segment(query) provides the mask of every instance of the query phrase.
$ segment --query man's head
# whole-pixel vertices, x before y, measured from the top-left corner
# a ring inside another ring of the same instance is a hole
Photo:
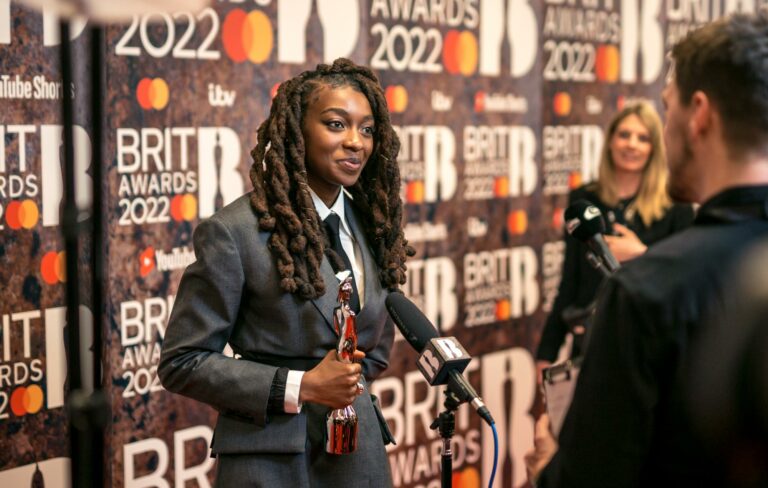
[[[716,116],[726,156],[732,160],[741,160],[753,156],[768,157],[768,12],[755,15],[735,15],[718,20],[693,31],[673,48],[671,75],[663,95],[667,112],[665,133],[670,169],[670,192],[674,198],[688,201],[697,199],[693,187],[703,171],[696,164],[693,138],[705,132],[712,113]]]

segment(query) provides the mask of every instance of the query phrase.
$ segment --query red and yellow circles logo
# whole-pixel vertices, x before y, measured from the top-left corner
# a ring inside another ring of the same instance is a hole
[[[568,185],[571,190],[578,188],[582,185],[582,174],[578,171],[572,171],[568,177]]]
[[[400,85],[393,85],[387,87],[385,91],[385,95],[389,111],[392,113],[400,113],[404,112],[408,104],[408,93],[404,86]]]
[[[411,181],[406,184],[405,197],[406,203],[412,203],[412,204],[424,202],[424,192],[425,194],[424,182],[420,180],[414,180],[416,181]]]
[[[55,251],[49,251],[42,257],[40,270],[43,280],[50,285],[66,282],[65,254],[64,251],[57,252]]]
[[[507,229],[510,235],[524,235],[528,228],[528,217],[525,210],[520,209],[511,211],[507,217]]]
[[[494,179],[493,192],[495,197],[499,197],[501,198],[509,196],[509,181],[508,177],[504,176],[499,176]]]
[[[5,213],[5,219],[7,224],[11,229],[16,230],[23,228],[30,229],[36,225],[39,219],[39,210],[35,202],[29,199],[20,202],[15,200],[8,203]]]
[[[556,115],[562,117],[568,116],[571,112],[572,108],[572,102],[571,98],[569,94],[565,92],[559,92],[555,94],[553,101],[553,110]]]
[[[183,194],[174,196],[171,201],[171,206],[170,210],[171,216],[175,221],[192,221],[197,215],[197,200],[195,196],[191,194]]]
[[[564,209],[562,208],[556,207],[553,211],[552,219],[551,223],[553,229],[558,230],[562,230],[564,223]]]
[[[270,99],[274,99],[276,96],[278,92],[281,82],[278,82],[274,84],[270,90]]]
[[[477,39],[473,33],[469,31],[463,31],[451,30],[445,35],[442,56],[444,65],[447,72],[453,74],[460,74],[466,76],[472,75],[476,72],[478,61],[478,44]]]
[[[613,45],[601,45],[597,47],[595,66],[596,76],[599,81],[610,83],[614,83],[618,81],[619,73],[619,52],[617,47]]]
[[[485,101],[486,95],[484,91],[479,91],[475,93],[474,102],[474,112],[485,112]]]
[[[508,320],[511,316],[511,305],[510,300],[506,299],[501,299],[496,301],[495,310],[495,317],[497,321]]]
[[[152,109],[161,110],[166,107],[169,99],[169,89],[167,83],[161,78],[143,78],[137,86],[136,93],[137,100],[139,104],[143,109],[148,110]]]
[[[274,36],[272,26],[267,16],[262,11],[254,11],[247,13],[241,9],[233,9],[226,17],[223,23],[222,32],[224,51],[233,62],[240,63],[247,59],[255,64],[263,63],[269,58],[274,42]]]
[[[469,467],[461,471],[454,471],[452,474],[452,486],[456,488],[479,488],[481,487],[479,471],[473,467]]]
[[[20,386],[13,391],[10,397],[10,406],[13,414],[19,417],[29,414],[35,414],[41,410],[43,403],[43,392],[40,386],[34,384],[29,386]]]
[[[616,107],[617,111],[622,111],[626,103],[626,99],[623,95],[619,95],[616,100]]]

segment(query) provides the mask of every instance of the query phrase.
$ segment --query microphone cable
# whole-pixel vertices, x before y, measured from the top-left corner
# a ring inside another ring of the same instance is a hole
[[[492,430],[494,442],[494,450],[493,465],[491,475],[489,481],[488,488],[492,488],[496,473],[498,462],[499,446],[498,435],[496,427],[495,422],[490,424]]]

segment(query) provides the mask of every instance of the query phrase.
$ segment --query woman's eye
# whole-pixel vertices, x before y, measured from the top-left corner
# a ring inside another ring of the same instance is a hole
[[[618,137],[622,139],[629,139],[630,137],[630,133],[626,131],[619,131],[617,134]]]
[[[646,136],[641,136],[638,138],[640,142],[645,143],[651,143],[651,141],[650,137]]]
[[[330,122],[326,122],[326,125],[334,129],[342,129],[344,128],[344,124],[342,122],[338,121],[328,121]]]
[[[374,135],[375,131],[375,128],[373,127],[363,127],[362,130],[363,133],[367,135]]]

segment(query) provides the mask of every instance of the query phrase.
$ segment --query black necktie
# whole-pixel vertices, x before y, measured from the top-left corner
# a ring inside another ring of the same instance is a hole
[[[343,248],[340,238],[339,229],[340,231],[340,217],[334,213],[330,213],[324,220],[324,224],[329,237],[331,247],[342,259],[347,270],[349,271],[352,278],[352,284],[353,290],[349,305],[352,310],[357,314],[360,310],[360,305],[354,272],[349,257]]]

